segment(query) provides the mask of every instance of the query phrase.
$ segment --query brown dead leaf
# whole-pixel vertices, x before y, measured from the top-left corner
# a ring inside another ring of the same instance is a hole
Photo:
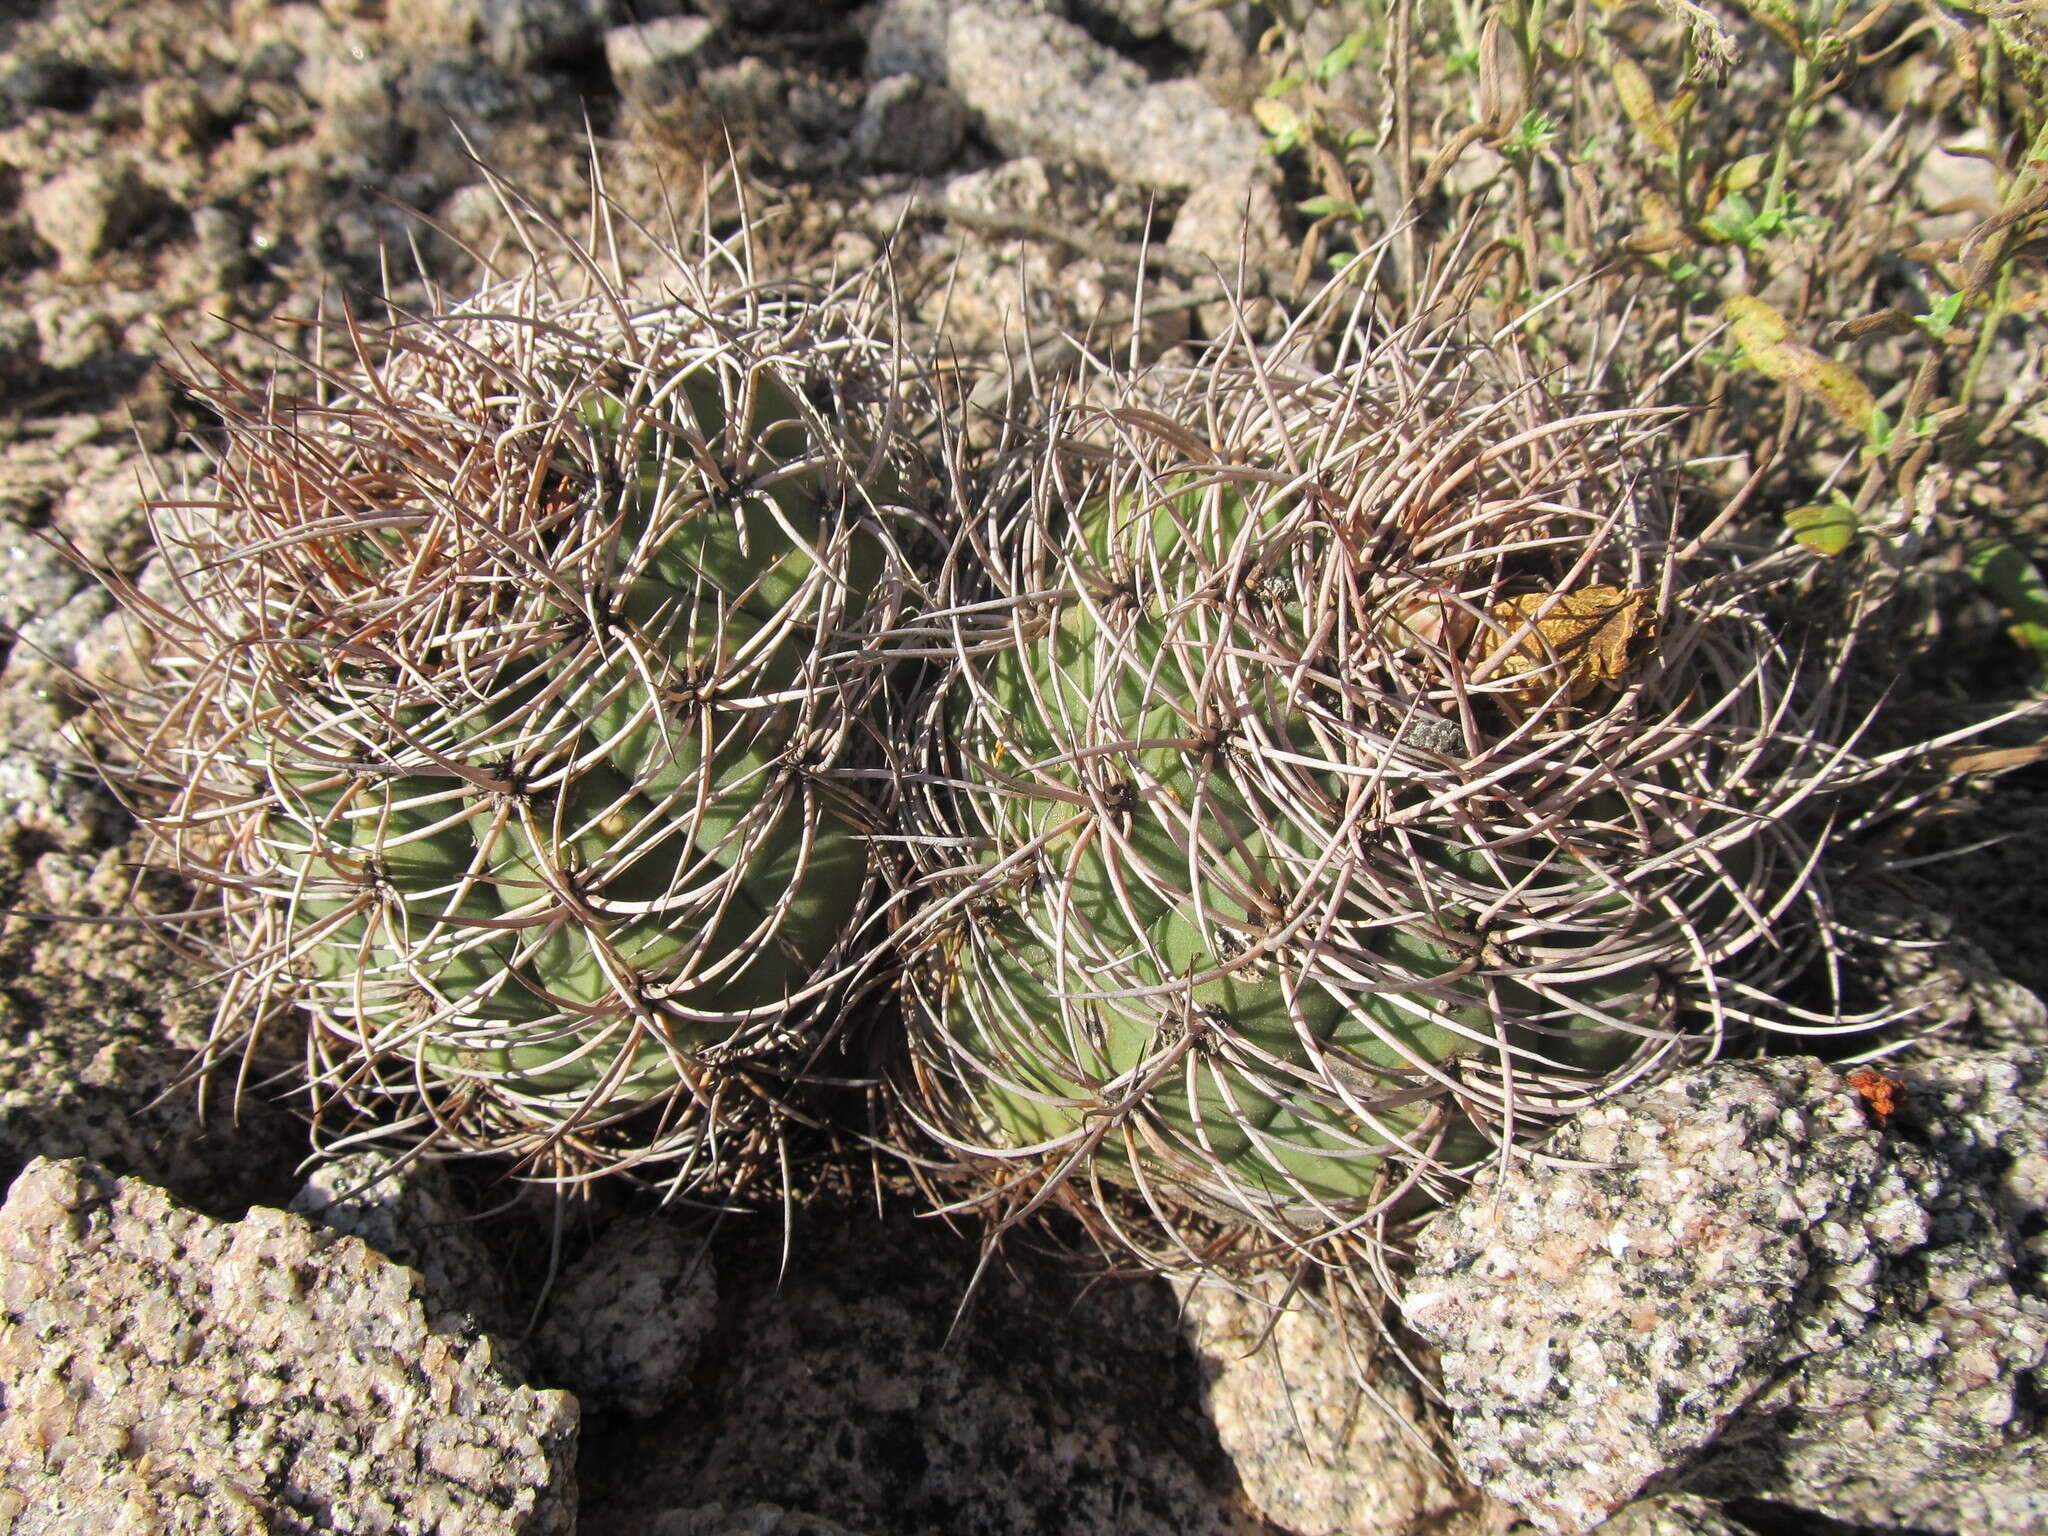
[[[1641,659],[1644,645],[1655,636],[1654,592],[1649,589],[1625,589],[1611,585],[1596,585],[1573,592],[1524,594],[1495,605],[1491,614],[1499,628],[1481,639],[1489,655],[1504,641],[1520,640],[1496,663],[1500,674],[1528,679],[1516,690],[1529,700],[1545,697],[1563,682],[1567,701],[1578,702],[1598,686],[1615,686]]]
[[[1738,294],[1728,298],[1722,306],[1733,335],[1749,362],[1767,376],[1817,396],[1846,426],[1871,434],[1881,421],[1873,394],[1851,368],[1791,339],[1791,323],[1773,307],[1751,296]]]
[[[1995,774],[2038,761],[2048,754],[2048,743],[2037,743],[2015,748],[1976,748],[1954,751],[1933,759],[1953,774],[1977,773]]]

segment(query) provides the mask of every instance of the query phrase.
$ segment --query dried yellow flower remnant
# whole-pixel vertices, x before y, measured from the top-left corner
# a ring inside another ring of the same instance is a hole
[[[1499,674],[1528,679],[1516,690],[1528,699],[1545,697],[1563,682],[1567,701],[1578,702],[1599,685],[1616,685],[1641,659],[1642,645],[1655,635],[1654,591],[1647,589],[1628,589],[1599,584],[1572,592],[1525,594],[1494,605],[1492,616],[1498,629],[1481,637],[1482,662],[1493,655],[1504,640],[1513,646],[1496,664]]]

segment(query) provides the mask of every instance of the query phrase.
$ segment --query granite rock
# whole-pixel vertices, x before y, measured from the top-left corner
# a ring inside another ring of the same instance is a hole
[[[899,74],[878,79],[869,86],[853,136],[854,150],[866,163],[878,169],[929,175],[942,171],[960,150],[967,126],[966,109],[949,90],[910,74]]]
[[[634,107],[657,106],[690,88],[698,71],[719,61],[719,23],[701,15],[657,18],[608,30],[604,36],[604,52],[611,76],[622,97]]]
[[[475,1219],[457,1202],[446,1170],[438,1163],[365,1151],[336,1156],[322,1163],[290,1202],[289,1210],[328,1230],[357,1238],[386,1258],[417,1273],[429,1322],[436,1331],[509,1333],[521,1320],[514,1315],[499,1265],[477,1233]],[[499,1360],[523,1375],[523,1349],[500,1344]]]
[[[772,1504],[758,1503],[736,1508],[715,1504],[667,1511],[653,1517],[645,1528],[644,1536],[855,1536],[846,1527],[819,1517],[795,1513]]]
[[[1671,1493],[1638,1500],[1626,1506],[1600,1527],[1601,1536],[1751,1536],[1746,1527],[1736,1524],[1714,1502],[1693,1494]]]
[[[68,113],[78,112],[90,106],[99,86],[90,69],[56,51],[36,50],[13,56],[0,71],[0,126],[12,126],[33,113],[41,111]]]
[[[37,1156],[84,1156],[173,1189],[179,1198],[219,1214],[237,1215],[253,1200],[282,1200],[290,1194],[292,1166],[304,1152],[304,1130],[293,1117],[252,1091],[237,1104],[233,1083],[218,1085],[211,1114],[204,1113],[191,1068],[207,1037],[211,997],[202,968],[130,922],[102,923],[92,919],[164,911],[190,902],[190,891],[136,878],[141,843],[105,845],[122,819],[94,783],[52,768],[46,753],[30,750],[1,758],[0,898],[17,911],[0,922],[0,1181]],[[36,911],[85,918],[77,923],[39,919]],[[0,690],[0,706],[16,700],[19,689]]]
[[[1967,1052],[1888,1068],[1902,1096],[1885,1141],[1891,1164],[1865,1207],[1878,1219],[1925,1224],[1925,1240],[1910,1251],[1880,1257],[1875,1274],[1836,1283],[1813,1302],[1784,1356],[1788,1369],[1754,1399],[1684,1481],[1689,1487],[1720,1497],[1756,1495],[1858,1524],[1980,1536],[2044,1536],[2048,1531],[2048,1437],[2039,1413],[2040,1385],[2048,1379],[2048,1051]]]
[[[368,1249],[283,1212],[255,1209],[241,1223],[220,1224],[174,1205],[161,1191],[83,1162],[36,1161],[18,1178],[0,1215],[0,1389],[0,1522],[18,1536],[97,1529],[205,1536],[376,1531],[396,1536],[544,1536],[573,1530],[576,1405],[566,1394],[510,1386],[494,1366],[490,1344],[433,1332],[422,1313],[416,1277]]]
[[[1678,1485],[1718,1496],[1757,1494],[1846,1519],[1958,1532],[2048,1529],[2048,1476],[2027,1385],[2048,1361],[2048,1296],[2042,1289],[2042,1213],[2048,1206],[2048,1066],[2038,1052],[1953,1055],[1855,1079],[1821,1062],[1794,1058],[1706,1066],[1580,1115],[1537,1157],[1481,1181],[1424,1233],[1404,1310],[1412,1328],[1439,1347],[1461,1464],[1468,1477],[1551,1531],[1588,1531],[1640,1491]]]
[[[1245,177],[1238,180],[1205,182],[1189,193],[1176,216],[1167,242],[1174,248],[1210,258],[1223,276],[1235,281],[1241,262],[1247,273],[1278,272],[1294,258],[1279,201],[1269,181],[1260,177]]]
[[[472,47],[482,50],[507,74],[515,76],[567,61],[599,47],[602,31],[613,10],[610,0],[411,0],[391,8],[389,26],[393,38],[418,45]]]
[[[650,1417],[668,1407],[688,1386],[703,1340],[717,1318],[717,1286],[709,1249],[660,1215],[616,1220],[557,1282],[535,1343],[546,1377],[570,1388],[592,1409],[616,1409],[636,1418]]]
[[[2031,989],[2005,976],[1949,912],[1940,909],[1940,895],[1893,879],[1848,891],[1842,903],[1848,961],[1885,1011],[1909,1017],[1912,1027],[1931,1031],[1930,1047],[1942,1052],[1958,1039],[1993,1048],[2014,1045],[2048,1047],[2048,1009]]]
[[[62,271],[76,275],[90,271],[96,260],[119,247],[146,226],[159,210],[161,199],[131,161],[113,158],[64,171],[27,194],[22,203],[37,236],[57,253]]]
[[[832,0],[697,0],[700,8],[720,22],[755,33],[782,32],[816,32],[828,28],[839,15]]]
[[[194,1090],[185,1082],[192,1053],[165,1039],[156,1021],[130,1006],[111,1005],[98,1018],[69,1008],[48,1008],[0,994],[0,1180],[37,1156],[88,1156],[160,1180],[218,1208],[232,1209],[267,1192],[282,1149],[287,1177],[293,1156],[288,1140],[296,1126],[281,1112],[255,1103],[238,1122],[224,1113],[202,1118]],[[36,875],[56,874],[55,860],[72,856],[52,854],[38,860]],[[66,885],[76,883],[72,869],[64,870]]]
[[[1168,37],[1200,59],[1205,69],[1217,69],[1244,64],[1251,56],[1266,21],[1246,0],[1216,0],[1196,6],[1168,0],[1092,0],[1090,10],[1109,19],[1140,43]]]
[[[40,332],[32,317],[19,312],[10,312],[0,316],[0,400],[29,391],[41,381],[43,374]]]
[[[945,80],[1004,154],[1074,159],[1101,169],[1116,181],[1162,192],[1176,192],[1209,182],[1238,183],[1271,173],[1261,134],[1251,117],[1225,108],[1195,79],[1150,82],[1143,68],[1096,41],[1078,26],[1020,0],[959,0],[946,20]]]
[[[0,524],[0,633],[12,640],[24,626],[55,612],[88,585],[88,578],[56,549],[30,531],[15,526]]]
[[[940,85],[946,80],[946,35],[954,0],[882,0],[869,27],[865,72],[872,81],[906,73]]]
[[[976,1247],[925,1221],[877,1222],[872,1213],[832,1231],[807,1226],[785,1241],[773,1220],[726,1224],[718,1235],[719,1324],[706,1339],[685,1401],[650,1420],[611,1419],[584,1452],[582,1536],[645,1536],[658,1518],[716,1503],[737,1510],[766,1501],[789,1513],[892,1536],[1110,1536],[1252,1536],[1263,1529],[1237,1507],[1231,1469],[1201,1411],[1198,1381],[1179,1340],[1174,1301],[1163,1286],[1081,1288],[1056,1270],[997,1260],[976,1280]]]
[[[1202,1374],[1205,1403],[1223,1448],[1230,1455],[1247,1497],[1262,1516],[1294,1536],[1398,1536],[1459,1506],[1461,1492],[1420,1428],[1423,1412],[1418,1393],[1399,1371],[1371,1368],[1372,1323],[1349,1333],[1325,1312],[1271,1280],[1237,1289],[1210,1280],[1184,1288],[1183,1328]]]

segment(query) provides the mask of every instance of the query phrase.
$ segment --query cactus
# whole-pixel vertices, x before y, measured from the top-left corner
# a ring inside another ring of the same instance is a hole
[[[200,388],[228,426],[215,495],[155,509],[165,580],[123,593],[153,638],[152,682],[112,701],[107,716],[127,748],[118,778],[179,869],[224,894],[216,945],[228,982],[215,1033],[224,1048],[290,1007],[306,1016],[310,1086],[328,1139],[406,1134],[438,1153],[505,1152],[555,1176],[647,1162],[682,1186],[731,1174],[771,1141],[786,1078],[816,1049],[874,948],[864,935],[878,886],[871,836],[887,815],[874,733],[907,571],[896,538],[918,467],[898,422],[912,386],[875,324],[872,289],[778,293],[715,250],[675,262],[661,303],[625,300],[621,275],[576,252],[367,341],[349,326],[350,356],[311,401],[257,392],[227,374]]]
[[[912,928],[910,1100],[923,1124],[988,1177],[1012,1214],[1058,1195],[1157,1263],[1179,1266],[1233,1244],[1331,1250],[1445,1198],[1479,1165],[1620,1086],[1696,1058],[1765,1013],[1763,990],[1810,954],[1825,900],[1794,805],[1849,780],[1854,761],[1826,747],[1836,700],[1804,687],[1756,607],[1757,573],[1710,552],[1681,559],[1653,410],[1576,408],[1487,351],[1414,324],[1372,340],[1355,319],[1323,368],[1230,343],[1196,366],[1096,382],[1092,405],[1064,404],[1008,494],[989,497],[950,568],[956,671],[925,704],[926,785],[912,800],[925,910]]]

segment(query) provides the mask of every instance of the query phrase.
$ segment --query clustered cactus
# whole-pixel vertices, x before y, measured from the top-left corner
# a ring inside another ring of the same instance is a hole
[[[595,264],[548,262],[436,314],[400,323],[329,370],[319,399],[278,399],[221,376],[205,392],[228,426],[216,493],[156,510],[167,580],[152,598],[132,593],[153,637],[155,686],[116,701],[131,765],[123,777],[182,871],[222,891],[228,980],[219,1036],[236,1039],[289,1003],[310,1019],[308,1079],[330,1125],[412,1136],[441,1151],[503,1151],[550,1172],[661,1163],[680,1187],[773,1137],[778,1078],[816,1049],[849,985],[873,960],[864,932],[881,885],[871,834],[887,817],[889,777],[875,774],[877,706],[906,577],[898,539],[919,474],[901,424],[909,389],[891,348],[873,332],[871,290],[811,294],[753,284],[715,259],[678,263],[660,300],[627,302]]]
[[[1778,641],[1757,600],[1774,569],[1684,543],[1653,409],[1574,398],[1450,328],[1315,307],[1275,345],[1234,334],[1190,364],[1092,377],[991,470],[969,474],[950,445],[923,457],[920,427],[945,428],[865,286],[823,294],[769,287],[717,246],[674,262],[662,298],[627,298],[625,276],[580,252],[349,345],[316,399],[279,398],[224,376],[205,391],[228,426],[216,494],[159,506],[160,576],[124,593],[154,638],[152,683],[111,700],[125,787],[179,869],[221,892],[222,1045],[293,1012],[307,1022],[308,1081],[331,1140],[400,1134],[436,1154],[502,1152],[553,1178],[648,1164],[685,1188],[760,1166],[857,983],[899,973],[904,1027],[872,1074],[990,1207],[1013,1216],[1056,1196],[1163,1266],[1269,1250],[1337,1256],[1451,1193],[1473,1168],[1607,1093],[1714,1050],[1757,1023],[1847,1028],[1837,1014],[1799,1021],[1773,995],[1826,929],[1819,834],[1792,812],[1866,768],[1839,743],[1836,696]]]

